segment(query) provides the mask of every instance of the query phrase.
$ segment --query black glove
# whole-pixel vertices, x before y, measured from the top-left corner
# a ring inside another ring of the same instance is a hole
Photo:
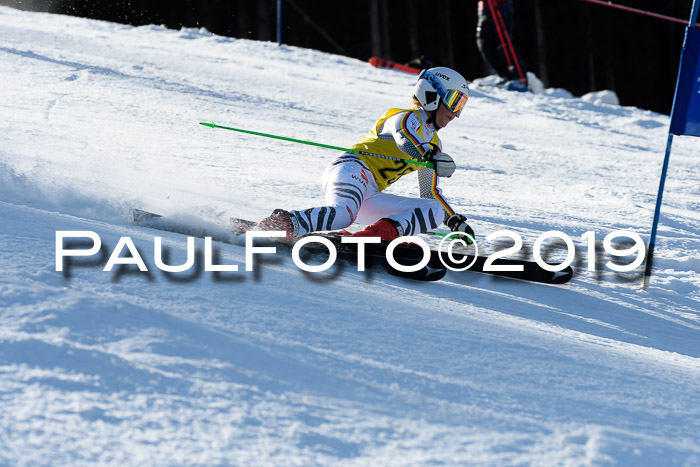
[[[434,169],[437,175],[441,177],[450,177],[454,172],[456,168],[456,165],[453,160],[452,157],[445,153],[439,152],[431,154],[427,157],[427,161],[436,165]]]
[[[463,215],[459,214],[455,214],[447,219],[446,224],[452,232],[462,232],[466,234],[472,238],[467,240],[467,244],[471,244],[475,238],[474,230],[467,224],[467,217]]]

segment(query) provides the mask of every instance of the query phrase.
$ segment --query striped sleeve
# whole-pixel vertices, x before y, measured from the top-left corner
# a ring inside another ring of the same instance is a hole
[[[438,177],[434,170],[424,167],[423,167],[418,170],[418,177],[420,193],[421,198],[435,199],[442,205],[445,212],[445,220],[456,213],[447,202],[442,195],[442,191],[438,186]]]
[[[392,135],[399,149],[405,154],[415,160],[425,161],[426,154],[431,150],[431,145],[420,136],[419,131],[422,125],[421,119],[417,113],[412,111],[406,111],[396,116],[392,130]]]

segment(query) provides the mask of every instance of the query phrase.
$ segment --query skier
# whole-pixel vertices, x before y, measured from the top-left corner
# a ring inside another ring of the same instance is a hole
[[[444,199],[438,185],[439,177],[451,177],[457,167],[451,157],[444,153],[437,133],[460,114],[469,97],[468,83],[458,72],[444,66],[422,71],[414,88],[412,108],[388,110],[365,136],[350,148],[354,150],[433,163],[434,169],[401,161],[347,152],[334,159],[324,172],[322,179],[326,205],[302,210],[285,211],[279,208],[257,225],[260,230],[285,230],[288,239],[292,240],[312,232],[344,229],[356,221],[370,225],[352,236],[378,237],[387,242],[401,236],[409,236],[437,228],[442,221],[452,230],[475,236],[465,216],[456,213]],[[386,189],[400,178],[414,171],[418,172],[420,198],[411,198],[385,193]]]

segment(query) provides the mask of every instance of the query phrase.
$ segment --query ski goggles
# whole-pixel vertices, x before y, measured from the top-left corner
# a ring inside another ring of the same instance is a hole
[[[446,92],[442,100],[445,106],[455,113],[457,117],[459,117],[463,108],[466,104],[468,100],[468,95],[460,91],[456,90],[451,90]]]

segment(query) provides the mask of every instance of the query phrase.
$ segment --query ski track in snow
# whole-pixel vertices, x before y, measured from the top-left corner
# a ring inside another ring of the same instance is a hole
[[[171,265],[186,262],[185,236],[129,224],[131,207],[145,208],[223,233],[231,216],[258,220],[276,207],[299,208],[321,204],[320,175],[334,154],[328,150],[205,128],[197,123],[208,122],[342,146],[352,145],[388,107],[406,105],[415,76],[377,69],[356,60],[288,46],[220,37],[198,30],[175,31],[155,26],[133,27],[64,16],[22,12],[0,6],[1,103],[0,196],[0,465],[72,464],[157,465],[167,464],[300,465],[700,465],[700,240],[699,145],[694,138],[676,138],[671,159],[651,287],[640,289],[641,271],[624,274],[601,269],[610,256],[597,257],[598,272],[588,271],[583,233],[594,230],[598,241],[613,230],[630,230],[648,239],[669,117],[633,108],[591,104],[580,99],[478,87],[461,118],[442,131],[443,147],[458,160],[457,175],[441,184],[447,198],[471,219],[479,238],[505,228],[521,234],[529,253],[537,237],[550,229],[570,234],[577,246],[574,280],[564,286],[550,287],[454,271],[437,283],[415,283],[372,271],[335,270],[315,276],[300,272],[285,253],[261,262],[254,273],[244,271],[245,249],[241,242],[215,244],[221,264],[239,264],[240,272],[215,274],[198,267],[181,274],[165,274],[154,267],[153,236],[161,236]],[[55,270],[55,231],[88,230],[99,233],[104,247],[96,260],[79,259],[65,276]],[[101,271],[120,237],[130,237],[150,268],[147,274],[131,268]],[[415,183],[406,179],[391,188],[396,194],[417,195]]]

